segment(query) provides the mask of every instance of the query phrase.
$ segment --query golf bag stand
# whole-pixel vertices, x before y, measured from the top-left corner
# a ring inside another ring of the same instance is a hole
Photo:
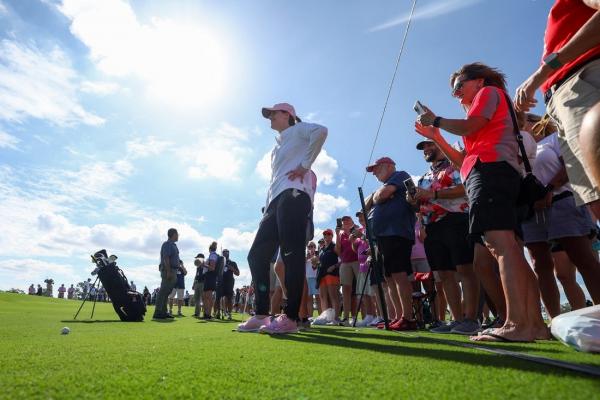
[[[80,312],[83,306],[89,297],[91,292],[91,288],[95,288],[96,284],[98,281],[99,277],[97,276],[94,282],[90,287],[90,290],[88,290],[80,306],[73,319],[75,320]],[[94,310],[95,310],[95,306],[98,294],[96,290],[92,312],[90,319],[93,318]]]

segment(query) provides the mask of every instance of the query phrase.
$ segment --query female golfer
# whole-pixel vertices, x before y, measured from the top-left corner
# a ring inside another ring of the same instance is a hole
[[[307,227],[310,221],[316,187],[314,174],[309,173],[311,167],[320,152],[327,135],[327,128],[316,124],[301,122],[296,115],[294,107],[286,103],[279,103],[270,108],[262,108],[262,115],[270,120],[272,129],[278,132],[275,145],[271,154],[272,174],[263,216],[257,233],[248,255],[248,260],[255,289],[256,314],[246,322],[239,325],[238,330],[242,332],[254,332],[258,331],[275,334],[297,333],[297,323],[305,277],[305,248],[307,241]],[[287,297],[287,306],[285,312],[273,319],[268,318],[269,308],[270,262],[278,245],[285,267],[285,285]]]

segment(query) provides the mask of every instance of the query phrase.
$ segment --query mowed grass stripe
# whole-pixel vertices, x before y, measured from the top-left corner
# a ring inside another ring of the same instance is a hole
[[[150,308],[144,323],[120,323],[110,304],[97,304],[94,319],[104,321],[91,323],[70,321],[79,306],[79,302],[0,293],[1,338],[0,361],[2,366],[0,398],[240,398],[395,398],[471,398],[475,396],[490,398],[566,399],[595,398],[600,389],[600,381],[583,375],[520,360],[425,340],[427,336],[466,340],[462,338],[419,333],[423,340],[377,330],[330,327],[315,328],[301,334],[279,337],[231,332],[238,322],[203,322],[189,317],[179,318],[170,324],[149,321]],[[491,344],[502,348],[593,365],[600,365],[600,357],[576,352],[556,342],[543,342],[539,344]],[[89,318],[92,305],[86,304],[79,317],[82,322]],[[60,335],[62,326],[71,327],[71,335]],[[191,313],[191,308],[185,308],[184,313]]]

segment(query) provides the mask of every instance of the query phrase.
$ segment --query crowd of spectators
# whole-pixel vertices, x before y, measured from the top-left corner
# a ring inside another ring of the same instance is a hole
[[[450,75],[451,94],[467,114],[462,119],[443,118],[419,103],[415,108],[418,114],[414,130],[424,138],[416,146],[430,167],[416,182],[389,157],[382,157],[367,168],[382,185],[366,199],[367,220],[357,226],[349,215],[339,219],[335,230],[325,229],[317,252],[310,232],[302,234],[312,221],[311,209],[315,188],[305,181],[313,181],[311,167],[327,135],[326,127],[301,122],[291,104],[283,103],[261,109],[278,133],[272,155],[272,179],[264,215],[248,258],[257,297],[255,316],[237,328],[243,332],[292,333],[305,326],[303,306],[318,288],[320,308],[334,314],[326,323],[347,326],[362,315],[361,324],[383,327],[379,283],[382,287],[392,330],[413,330],[419,328],[413,292],[422,282],[427,292],[439,294],[430,298],[432,332],[464,334],[477,341],[533,341],[551,336],[542,314],[542,301],[549,319],[561,313],[555,273],[561,281],[573,310],[586,304],[583,292],[574,278],[578,270],[595,305],[600,302],[600,266],[597,249],[598,220],[600,212],[600,13],[597,1],[557,0],[549,13],[541,65],[517,90],[513,100],[508,95],[505,76],[499,69],[477,62],[464,65]],[[537,88],[543,92],[546,108],[544,116],[532,114]],[[440,130],[462,138],[462,145],[451,146]],[[269,294],[281,291],[284,301],[283,314],[277,302],[269,301]],[[297,258],[298,245],[303,242],[307,247],[304,267]],[[277,281],[269,285],[269,259],[275,267]],[[490,310],[496,318],[484,327],[483,310]],[[525,193],[522,185],[532,185],[538,190]],[[359,309],[356,297],[364,292]],[[445,321],[447,303],[451,320]],[[270,259],[279,245],[280,255]],[[324,323],[319,317],[312,324]],[[365,226],[372,235],[365,236]]]
[[[556,0],[549,14],[541,66],[519,86],[513,99],[508,94],[505,75],[497,68],[477,62],[465,64],[450,74],[450,93],[465,113],[465,118],[445,118],[419,103],[414,129],[420,136],[416,147],[429,167],[416,181],[390,157],[381,157],[365,168],[381,185],[366,198],[365,216],[362,211],[339,218],[334,229],[324,229],[322,238],[314,238],[312,215],[317,178],[311,168],[326,139],[327,127],[301,121],[292,105],[283,103],[261,109],[277,136],[271,159],[272,175],[263,217],[248,257],[253,283],[234,290],[234,278],[240,271],[225,249],[218,255],[216,241],[208,247],[208,258],[199,252],[194,260],[193,297],[185,289],[186,270],[177,250],[178,232],[172,227],[161,249],[161,286],[152,292],[144,288],[144,301],[156,305],[154,320],[172,319],[175,300],[181,317],[183,304],[195,307],[193,316],[207,320],[223,317],[231,319],[233,311],[254,315],[237,327],[240,332],[292,333],[312,325],[369,326],[384,328],[384,304],[387,309],[390,329],[402,332],[424,327],[423,301],[427,302],[428,328],[433,332],[469,335],[475,341],[533,341],[550,337],[546,319],[552,319],[561,313],[558,279],[573,310],[586,306],[585,294],[575,278],[578,271],[594,304],[600,304],[600,263],[598,259],[598,224],[600,209],[600,5],[592,0]],[[532,173],[543,187],[543,194],[534,199],[523,199],[523,178]],[[544,116],[532,112],[537,88],[541,88],[546,106]],[[452,146],[442,132],[462,138],[462,144]],[[31,286],[28,293],[42,295],[42,288]],[[58,297],[73,294],[61,285]]]

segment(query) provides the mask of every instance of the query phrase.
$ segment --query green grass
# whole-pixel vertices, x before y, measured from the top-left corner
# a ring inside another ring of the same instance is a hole
[[[436,337],[465,342],[464,337],[419,333],[419,338],[379,330],[329,327],[316,328],[304,333],[280,337],[232,332],[236,324],[231,322],[203,322],[187,317],[168,323],[151,322],[151,308],[144,323],[120,323],[110,304],[97,304],[94,322],[83,322],[90,316],[91,306],[86,304],[77,322],[71,320],[80,302],[21,295],[0,293],[0,367],[0,398],[14,399],[37,398],[210,398],[235,399],[283,398],[302,399],[325,398],[379,398],[401,399],[461,398],[502,399],[518,398],[537,399],[591,399],[600,397],[600,379],[544,365],[435,342]],[[600,355],[578,353],[557,342],[548,341],[535,344],[490,344],[496,347],[600,367]],[[59,334],[63,325],[72,328],[69,335]],[[185,308],[184,314],[191,314],[191,308]]]

